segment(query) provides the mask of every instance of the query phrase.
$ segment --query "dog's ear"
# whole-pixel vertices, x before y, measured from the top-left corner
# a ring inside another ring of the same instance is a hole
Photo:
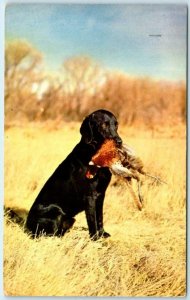
[[[80,130],[80,132],[85,143],[90,144],[92,142],[93,138],[93,133],[92,129],[91,120],[89,116],[85,118],[82,123]]]

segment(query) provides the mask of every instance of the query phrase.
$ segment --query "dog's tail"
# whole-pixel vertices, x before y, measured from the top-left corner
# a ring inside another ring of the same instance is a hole
[[[5,207],[4,205],[4,215],[6,218],[7,222],[11,222],[16,223],[22,226],[23,224],[24,226],[28,213],[29,212],[25,209],[19,208],[15,208]]]

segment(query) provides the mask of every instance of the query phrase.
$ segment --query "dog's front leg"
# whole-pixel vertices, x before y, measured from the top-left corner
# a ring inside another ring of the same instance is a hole
[[[90,196],[87,198],[85,212],[88,226],[90,237],[91,239],[95,241],[99,238],[97,222],[96,215],[96,199],[94,197]]]
[[[97,199],[96,204],[96,211],[97,227],[99,228],[97,228],[99,232],[99,236],[105,238],[110,237],[110,234],[108,233],[104,230],[103,221],[103,206],[105,194],[101,193]]]

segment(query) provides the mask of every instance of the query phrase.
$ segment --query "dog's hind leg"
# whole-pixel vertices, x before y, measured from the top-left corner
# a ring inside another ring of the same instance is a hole
[[[37,237],[43,234],[49,236],[61,236],[70,228],[71,228],[75,221],[75,219],[66,215],[63,211],[59,206],[54,204],[51,204],[45,207],[41,205],[38,206],[31,209],[28,216],[26,223],[26,229],[31,233],[33,237]]]
[[[60,228],[60,232],[59,230],[58,235],[62,235],[60,236],[64,235],[64,233],[70,229],[73,225],[75,223],[75,219],[71,217],[68,217],[67,215],[65,216],[64,216],[62,220],[62,224]]]

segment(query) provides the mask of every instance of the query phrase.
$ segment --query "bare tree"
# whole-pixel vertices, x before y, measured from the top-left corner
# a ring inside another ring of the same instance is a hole
[[[15,118],[16,114],[21,115],[27,111],[32,116],[35,104],[35,96],[32,90],[34,83],[40,84],[43,79],[42,72],[42,57],[40,53],[35,49],[31,45],[24,41],[14,40],[6,44],[5,51],[5,113],[7,117],[13,115]]]
[[[89,108],[94,106],[101,88],[101,87],[105,80],[106,75],[106,71],[97,63],[90,58],[85,56],[79,56],[77,57],[70,58],[65,61],[63,65],[63,71],[65,91],[67,96],[67,102],[69,109],[68,113],[76,116],[80,119],[91,109]]]

